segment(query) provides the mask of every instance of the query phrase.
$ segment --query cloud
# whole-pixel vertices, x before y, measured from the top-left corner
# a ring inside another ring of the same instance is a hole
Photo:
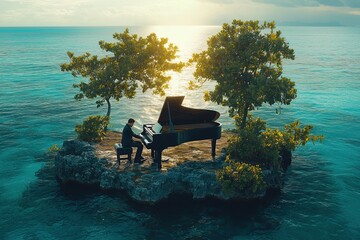
[[[196,1],[203,2],[215,3],[220,4],[232,4],[238,1],[234,0],[198,0]]]
[[[360,17],[360,11],[350,11],[349,14],[355,15],[359,15]]]
[[[358,0],[252,0],[255,2],[270,4],[277,5],[275,6],[290,7],[306,7],[323,6],[344,7],[356,8],[360,8],[360,1]]]
[[[248,20],[253,19],[281,22],[305,22],[310,24],[314,22],[330,22],[335,20],[342,25],[356,25],[360,20],[360,0],[184,0],[180,1],[175,0],[79,0],[0,0],[0,26],[22,26],[26,25],[37,26],[64,26],[73,25],[80,26],[139,25],[219,25],[225,22],[230,22],[234,19]]]
[[[346,6],[354,8],[360,8],[360,1],[358,0],[344,0],[343,2],[347,3],[346,4]]]

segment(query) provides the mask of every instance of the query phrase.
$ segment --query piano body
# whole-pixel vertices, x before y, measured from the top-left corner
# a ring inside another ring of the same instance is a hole
[[[208,139],[211,139],[212,152],[212,156],[215,157],[216,142],[221,136],[221,123],[215,122],[215,120],[219,118],[220,114],[216,111],[208,110],[187,108],[182,106],[184,96],[170,96],[166,98],[157,123],[155,124],[143,124],[143,131],[140,135],[145,146],[149,149],[151,149],[151,155],[160,170],[161,168],[161,161],[162,151],[166,148],[179,145],[185,142]]]

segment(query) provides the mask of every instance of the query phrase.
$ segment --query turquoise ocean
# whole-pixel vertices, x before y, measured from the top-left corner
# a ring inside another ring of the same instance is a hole
[[[286,174],[286,181],[280,194],[263,202],[247,206],[228,204],[193,202],[186,199],[174,199],[174,203],[167,203],[157,207],[148,207],[131,202],[127,197],[120,194],[105,194],[79,189],[72,191],[62,190],[56,181],[54,172],[44,154],[54,143],[61,147],[63,141],[75,138],[74,126],[90,115],[104,115],[106,108],[96,108],[95,100],[75,101],[73,97],[78,91],[71,86],[77,81],[68,73],[61,72],[59,64],[68,61],[67,51],[73,51],[77,56],[88,51],[94,54],[105,55],[98,47],[98,40],[112,41],[112,33],[124,31],[125,27],[52,27],[0,28],[0,239],[209,239],[360,239],[360,41],[360,28],[340,27],[279,27],[283,35],[295,51],[296,60],[284,62],[284,76],[291,78],[296,84],[298,96],[290,106],[265,106],[253,113],[268,120],[271,127],[277,127],[295,120],[314,125],[314,133],[326,135],[323,144],[309,144],[296,150],[292,164]],[[151,27],[130,27],[130,32],[145,36],[153,32],[179,46],[179,58],[185,61],[194,53],[206,48],[206,39],[220,30],[220,26],[155,26]],[[137,120],[135,130],[140,133],[143,124],[157,121],[164,98],[139,91],[134,99],[123,99],[119,102],[113,101],[112,116],[110,129],[120,130],[130,116]],[[226,108],[203,101],[202,92],[215,86],[210,81],[197,91],[186,91],[187,82],[192,79],[193,68],[189,68],[180,73],[173,73],[166,95],[185,95],[184,105],[195,108],[215,109],[221,113],[220,122],[227,128],[232,128],[232,121],[228,116]],[[276,114],[276,108],[281,109],[281,114]]]

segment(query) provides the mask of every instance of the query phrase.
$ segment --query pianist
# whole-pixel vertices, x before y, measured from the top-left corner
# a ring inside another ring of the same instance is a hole
[[[134,141],[132,138],[134,137],[140,139],[141,139],[141,137],[133,132],[131,128],[132,128],[135,122],[135,120],[131,118],[127,121],[129,122],[124,126],[122,134],[122,138],[121,143],[123,147],[135,147],[137,148],[136,155],[134,161],[134,163],[139,163],[141,164],[144,159],[142,156],[143,147],[142,143],[138,141]]]

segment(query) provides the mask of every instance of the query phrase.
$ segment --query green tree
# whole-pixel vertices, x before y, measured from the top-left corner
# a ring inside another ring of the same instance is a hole
[[[190,89],[199,86],[208,80],[215,80],[217,83],[214,90],[205,93],[205,100],[209,100],[225,106],[229,107],[230,116],[240,115],[241,119],[241,128],[245,128],[248,112],[267,103],[271,105],[275,103],[288,104],[296,97],[296,91],[294,82],[287,78],[282,76],[283,69],[282,68],[283,59],[294,59],[294,51],[290,48],[281,35],[281,31],[275,31],[275,22],[265,22],[261,24],[257,21],[248,21],[234,20],[231,25],[227,24],[223,24],[221,31],[212,37],[207,41],[208,49],[192,56],[190,63],[196,62],[196,69],[194,73],[195,81],[190,81]]]
[[[62,71],[71,72],[74,77],[82,77],[87,80],[73,85],[75,88],[79,88],[79,93],[75,95],[75,99],[80,100],[86,97],[90,99],[99,97],[100,98],[96,103],[98,108],[106,102],[108,107],[106,116],[110,117],[111,111],[111,104],[110,99],[113,98],[118,101],[123,97],[132,98],[135,96],[137,87],[141,87],[143,92],[149,89],[153,89],[153,93],[163,95],[164,89],[168,87],[168,83],[171,78],[164,73],[170,71],[175,71],[180,72],[184,64],[181,62],[173,62],[177,57],[178,48],[174,45],[168,42],[167,38],[159,38],[153,33],[144,38],[134,34],[130,34],[128,28],[122,33],[114,33],[113,38],[117,41],[111,42],[99,41],[100,48],[110,54],[100,58],[96,55],[92,55],[88,52],[79,56],[75,56],[73,52],[67,52],[70,63],[64,63],[60,65]]]

